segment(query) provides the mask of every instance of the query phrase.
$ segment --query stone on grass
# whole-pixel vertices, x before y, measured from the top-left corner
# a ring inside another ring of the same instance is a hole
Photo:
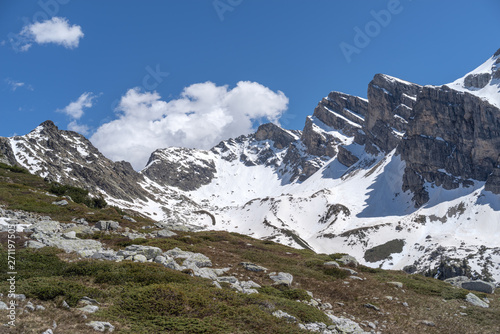
[[[242,265],[246,270],[254,272],[258,272],[267,271],[267,268],[261,266],[248,262],[241,262],[240,265]]]
[[[210,259],[206,256],[200,253],[194,253],[184,260],[183,265],[185,266],[189,266],[189,264],[193,264],[199,268],[207,267],[211,267],[212,263]]]
[[[484,308],[489,308],[489,304],[485,302],[478,297],[474,294],[473,293],[469,293],[466,297],[466,301],[472,304],[472,305]]]
[[[368,303],[367,303],[363,305],[364,307],[374,309],[376,311],[380,311],[380,308],[372,304]]]
[[[103,220],[99,221],[95,224],[95,227],[102,231],[104,231],[117,230],[120,226],[118,222],[109,220],[110,221],[106,221]]]
[[[105,332],[106,330],[110,332],[113,332],[115,328],[115,327],[108,322],[96,321],[92,321],[86,324],[89,326],[93,328],[95,330],[101,332]]]
[[[133,256],[133,261],[136,262],[144,263],[148,261],[147,257],[141,254],[137,254]]]
[[[77,309],[85,313],[92,313],[96,312],[99,308],[98,306],[94,305],[87,305],[85,306]]]
[[[433,322],[428,320],[422,320],[418,322],[420,323],[427,326],[431,327],[435,327],[437,325]]]
[[[388,285],[392,285],[397,287],[399,288],[403,288],[403,283],[399,282],[391,281],[393,282],[387,282]]]
[[[461,287],[464,289],[475,291],[482,292],[490,294],[494,293],[496,287],[494,283],[486,282],[481,280],[477,280],[475,281],[470,281],[462,282]]]
[[[323,264],[324,267],[330,268],[334,267],[332,268],[340,268],[340,264],[339,266],[338,262],[334,261],[328,261]]]
[[[64,206],[68,205],[68,201],[66,200],[62,200],[58,201],[52,202],[53,205]]]
[[[277,274],[274,272],[269,274],[270,279],[274,281],[274,285],[280,285],[291,286],[293,280],[293,276],[292,275],[288,273],[280,272]]]
[[[365,334],[364,333],[366,332],[359,326],[359,324],[350,319],[349,319],[342,317],[338,317],[330,314],[326,314],[330,319],[333,323],[334,325],[328,327],[328,329],[335,330],[339,333]]]
[[[336,261],[346,265],[351,265],[355,267],[359,266],[358,265],[358,261],[353,257],[349,255],[345,255]]]
[[[273,311],[272,315],[278,318],[283,318],[288,321],[291,322],[295,322],[297,321],[296,317],[293,316],[281,310],[278,310],[274,312]]]
[[[165,237],[163,238],[170,237],[178,235],[174,232],[170,230],[166,229],[162,229],[162,230],[157,231],[156,236],[159,237]]]

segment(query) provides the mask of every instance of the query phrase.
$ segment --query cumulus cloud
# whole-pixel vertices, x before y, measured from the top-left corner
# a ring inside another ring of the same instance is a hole
[[[83,124],[79,124],[76,120],[72,120],[67,126],[68,130],[77,132],[83,135],[87,135],[89,132],[89,128],[88,126]]]
[[[62,112],[68,115],[72,118],[76,120],[80,119],[84,113],[84,108],[90,108],[93,104],[93,100],[97,97],[93,93],[89,92],[85,92],[75,101],[71,102],[69,105],[62,109],[57,109],[58,112]]]
[[[130,89],[121,99],[117,108],[117,119],[104,124],[92,135],[91,140],[105,155],[114,160],[127,160],[138,170],[144,167],[150,155],[155,149],[173,146],[208,149],[222,140],[252,132],[254,122],[270,121],[277,123],[280,117],[287,108],[288,99],[282,91],[275,92],[256,82],[240,81],[232,90],[227,86],[218,86],[211,82],[194,84],[185,88],[178,99],[163,101],[157,92],[142,92],[138,88]]]
[[[64,46],[69,49],[72,49],[78,47],[80,39],[84,36],[80,25],[70,25],[66,18],[54,17],[52,19],[34,23],[23,27],[22,31],[19,35],[19,39],[23,41],[19,47],[21,51],[26,51],[31,47],[33,43],[43,44],[52,43]]]

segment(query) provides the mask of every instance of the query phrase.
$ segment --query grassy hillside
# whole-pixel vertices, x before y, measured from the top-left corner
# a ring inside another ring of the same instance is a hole
[[[177,232],[176,236],[165,238],[142,238],[131,240],[118,233],[99,233],[78,236],[99,240],[108,247],[117,250],[132,244],[155,246],[165,251],[177,247],[183,250],[205,254],[211,259],[215,268],[230,267],[228,274],[243,280],[252,280],[262,286],[257,294],[238,294],[225,283],[220,290],[209,280],[190,276],[188,272],[175,271],[156,263],[116,262],[83,259],[54,248],[26,249],[24,243],[30,235],[17,233],[16,246],[17,293],[25,294],[34,305],[42,305],[45,309],[22,313],[18,312],[15,328],[2,327],[1,333],[40,333],[58,324],[53,333],[97,333],[85,324],[92,320],[107,321],[114,325],[116,333],[307,333],[295,324],[271,315],[279,309],[297,318],[300,323],[317,322],[331,323],[327,316],[311,303],[330,304],[333,314],[353,319],[370,332],[369,322],[383,333],[500,333],[500,295],[476,294],[491,301],[488,309],[473,306],[464,300],[467,291],[433,279],[396,271],[388,271],[360,266],[351,268],[361,280],[350,277],[350,273],[345,270],[325,266],[324,263],[340,258],[341,254],[317,254],[309,250],[298,250],[268,241],[257,240],[247,236],[219,231],[191,232]],[[64,198],[50,193],[51,184],[18,168],[0,165],[0,204],[3,208],[38,213],[67,224],[74,218],[84,218],[91,223],[101,220],[116,220],[123,227],[141,231],[153,231],[152,221],[135,214],[136,224],[122,218],[124,213],[118,208],[108,207],[103,209],[93,208],[70,201],[66,207],[51,204]],[[7,233],[0,234],[0,281],[5,282],[8,277],[7,258]],[[291,287],[273,286],[268,274],[273,271],[291,273],[294,277]],[[77,302],[84,296],[97,300],[100,309],[95,313],[85,315],[76,308],[83,306]],[[267,273],[244,270],[240,262],[251,262],[268,268]],[[1,283],[0,290],[4,295],[0,300],[7,302],[8,284]],[[1,323],[7,323],[7,311],[0,310]],[[403,289],[388,283],[393,281],[402,282]],[[19,301],[18,311],[24,309],[27,301]],[[314,301],[306,291],[313,292]]]

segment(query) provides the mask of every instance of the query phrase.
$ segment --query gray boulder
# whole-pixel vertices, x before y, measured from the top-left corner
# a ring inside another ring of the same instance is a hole
[[[207,267],[211,267],[212,263],[210,259],[206,256],[200,253],[194,253],[184,260],[183,265],[187,267],[191,264],[193,264],[199,268]]]
[[[340,268],[340,265],[335,261],[328,261],[323,264],[324,267],[330,268],[334,267],[332,268]]]
[[[95,227],[102,231],[104,231],[117,230],[120,226],[118,222],[114,221],[98,221],[95,225]]]
[[[156,236],[159,237],[170,237],[178,235],[174,232],[170,230],[166,229],[161,229],[163,230],[157,231]]]
[[[477,280],[475,281],[467,281],[462,283],[461,286],[463,288],[469,290],[487,293],[492,294],[495,290],[495,285],[494,283],[486,282],[481,280]]]
[[[99,308],[99,307],[95,305],[87,305],[85,306],[77,309],[85,313],[93,313],[100,309]]]
[[[242,265],[245,269],[250,271],[257,272],[267,271],[267,268],[261,266],[248,262],[241,262],[240,265]]]
[[[345,255],[336,261],[341,263],[344,265],[351,265],[355,267],[357,267],[359,263],[358,262],[355,258],[349,255]]]
[[[30,227],[30,230],[34,233],[43,233],[47,234],[50,233],[54,233],[60,231],[61,227],[59,222],[50,220],[45,220],[37,223],[36,223]]]
[[[125,248],[125,251],[121,250],[117,252],[117,255],[126,257],[131,256],[137,255],[141,255],[145,256],[147,260],[154,260],[157,256],[162,255],[162,251],[160,248],[151,246],[137,245],[130,245]]]
[[[297,321],[296,317],[293,316],[281,310],[278,310],[274,312],[273,311],[272,315],[278,318],[283,318],[288,321],[291,322],[295,322]]]
[[[105,332],[106,330],[110,332],[113,332],[115,328],[115,327],[108,322],[96,321],[92,321],[89,323],[87,323],[87,326],[89,326],[95,330],[101,332]]]
[[[327,327],[332,330],[336,330],[339,334],[340,333],[364,334],[365,332],[359,325],[359,324],[349,319],[342,317],[338,317],[331,314],[326,314],[330,319],[333,323],[334,325]],[[332,327],[334,328],[329,328]]]
[[[282,285],[291,286],[293,280],[293,276],[292,275],[288,273],[280,272],[277,275],[275,272],[268,274],[272,281],[273,280],[275,285]]]
[[[456,287],[461,288],[462,288],[462,283],[470,281],[470,280],[471,279],[466,276],[455,276],[457,277],[453,277],[445,279],[444,282],[448,283]]]
[[[474,294],[473,293],[469,293],[466,297],[466,301],[472,304],[472,305],[484,308],[489,308],[489,305]]]
[[[62,200],[58,201],[52,202],[53,205],[64,206],[68,205],[69,204],[67,200]]]

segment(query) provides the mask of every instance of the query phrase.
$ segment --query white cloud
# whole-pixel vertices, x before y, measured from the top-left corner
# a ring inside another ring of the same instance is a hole
[[[83,135],[87,135],[89,132],[89,128],[87,125],[79,124],[78,124],[76,120],[72,120],[67,126],[68,130],[77,132]]]
[[[92,107],[93,101],[96,97],[93,93],[89,92],[85,92],[75,101],[70,103],[69,105],[62,109],[57,109],[58,112],[62,112],[68,115],[72,118],[76,120],[80,119],[84,113],[83,109]]]
[[[32,91],[34,90],[32,86],[28,84],[27,86],[24,82],[17,81],[9,78],[6,78],[5,81],[11,88],[13,92],[17,90],[17,88],[23,87],[27,89]]]
[[[10,85],[12,90],[15,91],[16,89],[25,85],[25,83],[16,81],[9,79],[4,80]]]
[[[66,18],[54,17],[52,19],[34,23],[23,27],[22,31],[19,35],[23,42],[20,46],[20,51],[25,51],[29,49],[34,42],[40,44],[54,43],[55,44],[61,45],[69,49],[78,47],[80,38],[84,36],[80,25],[70,25]]]
[[[114,160],[125,160],[130,162],[136,170],[144,167],[150,155],[155,149],[176,146],[207,149],[228,138],[250,133],[253,129],[253,123],[265,120],[277,123],[280,117],[287,108],[288,99],[282,91],[274,92],[260,83],[241,81],[232,90],[225,86],[216,86],[213,82],[198,83],[185,88],[179,98],[167,102],[162,100],[157,92],[142,92],[137,88],[129,90],[121,99],[117,109],[117,119],[103,125],[92,135],[91,140],[103,154]]]

